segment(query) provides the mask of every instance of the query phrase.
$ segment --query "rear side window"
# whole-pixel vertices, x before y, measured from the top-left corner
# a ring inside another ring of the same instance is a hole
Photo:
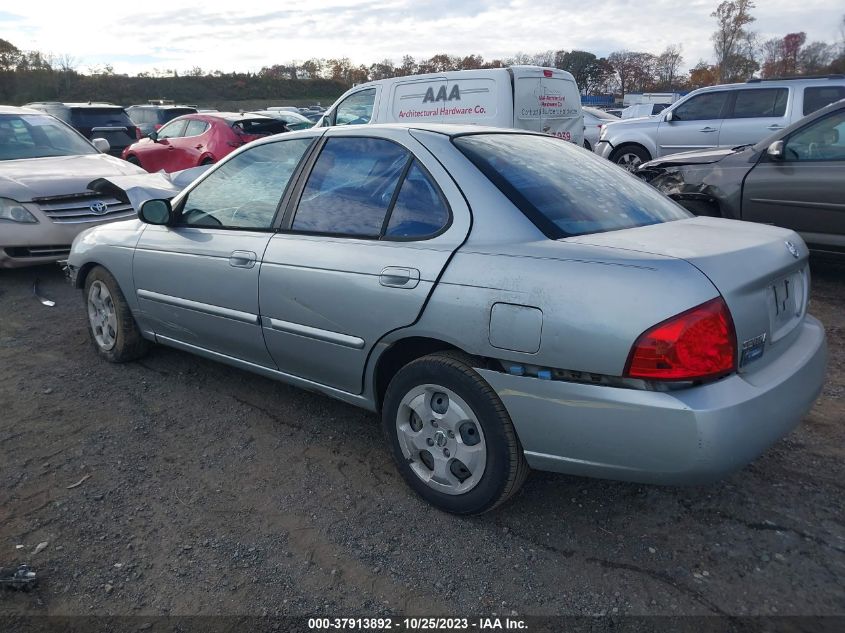
[[[601,158],[560,140],[540,135],[500,134],[476,134],[454,138],[453,142],[545,235],[553,239],[655,224],[692,217],[688,212],[652,187]]]
[[[788,88],[772,88],[770,89],[750,89],[737,91],[732,117],[733,118],[783,117],[785,113],[788,99]]]
[[[673,110],[673,120],[684,121],[720,119],[722,111],[728,96],[728,92],[723,91],[721,92],[711,92],[698,95],[690,99]]]
[[[402,175],[410,157],[409,153],[399,145],[382,139],[362,138],[332,138],[327,141],[309,177],[299,203],[292,229],[298,231],[366,237],[379,237]]]
[[[845,98],[845,86],[824,86],[822,87],[809,87],[805,88],[804,93],[803,114],[807,115],[818,110],[827,105],[834,102]]]
[[[88,128],[101,127],[125,127],[134,125],[129,117],[122,108],[73,108],[71,112],[71,118],[72,124],[76,127]]]
[[[442,195],[434,182],[415,160],[408,171],[390,215],[385,235],[394,238],[418,238],[430,236],[439,232],[448,224],[450,216],[449,210]]]

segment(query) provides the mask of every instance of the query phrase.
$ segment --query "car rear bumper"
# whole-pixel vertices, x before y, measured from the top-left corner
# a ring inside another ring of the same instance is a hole
[[[533,468],[571,474],[657,484],[706,484],[746,465],[796,426],[811,407],[823,387],[827,355],[824,327],[815,318],[807,316],[794,343],[772,363],[748,376],[736,374],[708,385],[668,392],[644,391],[521,377],[484,369],[478,370],[500,396],[512,419],[529,463]]]

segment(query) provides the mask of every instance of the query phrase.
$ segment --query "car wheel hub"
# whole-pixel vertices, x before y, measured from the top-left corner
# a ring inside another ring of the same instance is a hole
[[[425,384],[412,389],[401,399],[396,420],[396,431],[402,453],[414,474],[429,487],[443,493],[453,495],[463,494],[473,489],[483,477],[486,466],[486,442],[477,417],[467,403],[454,392],[439,385]]]
[[[117,320],[115,308],[111,295],[103,282],[95,281],[91,286],[89,290],[87,304],[90,325],[97,345],[105,351],[109,351],[116,345],[117,331]]]
[[[617,164],[629,171],[633,172],[641,165],[643,161],[638,155],[631,153],[622,153],[617,161]]]

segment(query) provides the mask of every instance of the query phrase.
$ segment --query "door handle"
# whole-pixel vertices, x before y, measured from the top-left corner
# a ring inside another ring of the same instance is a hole
[[[773,124],[769,126],[768,125],[767,129],[773,131],[780,130],[784,128],[784,126],[776,124]]]
[[[379,280],[380,285],[387,287],[403,288],[410,289],[415,288],[418,284],[420,280],[420,273],[418,269],[401,267],[385,267],[381,273]]]
[[[698,130],[701,132],[709,133],[713,132],[715,132],[718,130],[715,128],[709,127],[705,127]]]
[[[252,269],[255,266],[257,259],[256,253],[248,251],[235,251],[230,254],[229,261],[229,265],[233,267]]]

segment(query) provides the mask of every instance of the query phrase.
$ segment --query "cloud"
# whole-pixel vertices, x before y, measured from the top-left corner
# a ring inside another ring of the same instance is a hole
[[[71,4],[54,6],[46,18],[37,6],[19,5],[15,14],[0,12],[0,36],[23,48],[34,48],[54,54],[70,54],[80,61],[80,67],[111,61],[118,72],[136,72],[153,67],[183,69],[199,66],[208,70],[258,70],[263,66],[316,57],[349,57],[353,62],[367,64],[387,58],[398,62],[405,53],[421,59],[440,52],[461,55],[475,53],[491,59],[511,56],[518,52],[581,49],[603,56],[620,49],[660,52],[670,44],[681,44],[687,67],[712,56],[713,0],[686,0],[680,8],[676,0],[607,0],[590,3],[564,3],[557,0],[382,0],[313,0],[276,9],[260,5],[239,6],[226,0],[185,3],[161,0],[148,0],[143,4],[93,0],[84,13]],[[835,41],[842,11],[827,0],[768,0],[754,11],[757,21],[752,25],[764,39],[797,30],[806,30],[809,40]],[[90,14],[101,16],[92,23]]]

